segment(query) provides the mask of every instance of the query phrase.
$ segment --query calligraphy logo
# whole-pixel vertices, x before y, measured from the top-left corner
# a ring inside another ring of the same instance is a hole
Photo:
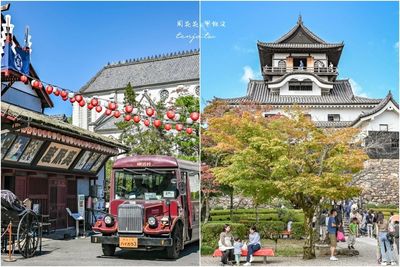
[[[21,56],[17,53],[15,56],[14,61],[15,66],[20,72],[23,66],[23,62]]]

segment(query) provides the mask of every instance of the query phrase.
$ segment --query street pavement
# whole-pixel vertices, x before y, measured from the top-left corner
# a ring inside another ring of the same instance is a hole
[[[361,237],[356,240],[355,248],[361,253],[357,256],[345,256],[341,255],[337,256],[339,260],[337,261],[330,261],[328,257],[318,257],[312,260],[304,260],[300,257],[268,257],[267,262],[267,266],[378,266],[376,256],[377,247],[377,243],[376,239],[369,238],[365,237]],[[219,265],[220,258],[214,258],[210,256],[202,256],[201,259],[201,266],[215,266]],[[262,258],[258,257],[255,257],[255,260],[252,264],[252,266],[263,266]],[[343,243],[339,242],[338,245],[339,248],[347,248],[347,243]],[[242,256],[242,264],[244,263],[244,259]]]
[[[2,260],[1,265],[6,266],[86,266],[90,265],[95,266],[181,266],[192,266],[199,265],[199,246],[197,242],[186,246],[179,259],[174,260],[166,259],[164,251],[152,251],[148,252],[127,250],[123,251],[118,248],[114,257],[108,257],[102,256],[101,244],[92,244],[89,237],[86,238],[82,238],[67,240],[56,240],[45,238],[43,239],[42,254],[26,259],[17,253],[13,256],[18,260],[14,262],[5,262],[6,255],[2,253]]]

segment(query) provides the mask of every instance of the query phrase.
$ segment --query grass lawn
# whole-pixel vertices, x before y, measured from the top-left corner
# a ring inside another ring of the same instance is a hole
[[[262,242],[263,247],[274,248],[275,252],[275,256],[284,256],[288,257],[295,256],[301,256],[303,252],[303,250],[304,240],[286,239],[278,239],[276,250],[275,247],[275,242],[272,240],[267,239],[263,239]]]

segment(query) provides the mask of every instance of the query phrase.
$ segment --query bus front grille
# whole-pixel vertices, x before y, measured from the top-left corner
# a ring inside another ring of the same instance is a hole
[[[142,233],[143,231],[143,207],[142,205],[134,204],[121,204],[118,208],[118,232],[125,233]]]

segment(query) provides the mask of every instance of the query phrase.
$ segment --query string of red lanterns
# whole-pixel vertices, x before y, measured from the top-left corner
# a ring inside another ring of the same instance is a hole
[[[40,81],[27,75],[20,75],[20,81],[26,84],[31,77],[31,86],[35,89],[43,89],[43,83],[47,84],[45,90],[48,95],[54,94],[56,96],[60,96],[64,102],[65,101],[69,100],[72,105],[77,102],[80,107],[87,107],[90,111],[94,108],[96,112],[101,113],[103,110],[103,106],[105,109],[104,114],[107,116],[113,115],[116,119],[123,115],[125,121],[132,121],[135,123],[139,123],[142,119],[140,116],[140,110],[130,105],[125,105],[122,112],[118,108],[118,103],[97,97],[87,100],[80,94],[67,89],[62,89],[45,82]],[[146,117],[143,121],[143,125],[150,128],[151,122],[150,118],[153,118],[153,126],[157,128],[161,127],[163,123],[160,119],[156,118],[156,110],[152,107],[147,107],[144,112]],[[184,128],[184,124],[177,122],[168,122],[164,124],[164,130],[168,131],[172,130],[172,123],[175,123],[175,131],[181,132]],[[170,109],[165,113],[165,119],[175,121],[179,120],[181,114],[177,114],[174,110]],[[191,124],[198,121],[200,117],[199,112],[191,112],[189,117],[186,121],[187,124]],[[193,133],[193,127],[186,127],[185,131],[189,135]],[[105,102],[102,107],[100,100]]]

